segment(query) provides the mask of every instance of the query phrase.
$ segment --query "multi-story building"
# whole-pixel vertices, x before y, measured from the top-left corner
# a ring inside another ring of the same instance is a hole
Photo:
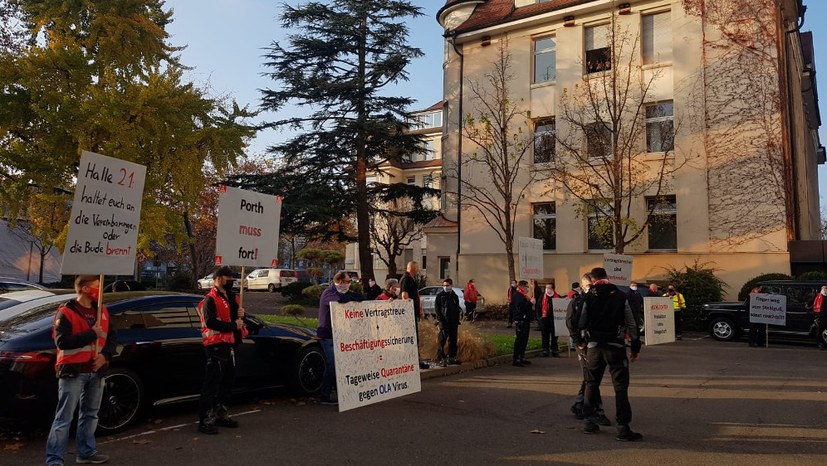
[[[390,184],[399,183],[439,189],[442,175],[442,137],[444,102],[439,102],[427,108],[411,113],[409,124],[411,133],[421,136],[424,147],[424,151],[415,155],[411,160],[403,162],[394,161],[381,164],[368,180],[369,184],[374,183]],[[388,273],[388,266],[382,259],[388,260],[388,254],[383,251],[383,246],[380,242],[388,242],[388,229],[396,229],[413,227],[413,231],[396,231],[390,233],[403,236],[402,242],[404,251],[395,261],[398,272],[403,271],[407,262],[414,260],[419,263],[421,269],[426,270],[428,266],[427,247],[427,237],[421,233],[420,227],[413,225],[390,224],[374,218],[373,251],[373,270],[378,283],[382,284]],[[361,270],[357,246],[355,242],[346,247],[346,267]],[[431,201],[431,208],[435,210],[440,209],[439,198],[434,197]]]
[[[437,16],[445,30],[443,172],[442,216],[426,228],[428,261],[442,264],[428,269],[429,283],[449,276],[461,284],[472,277],[491,302],[503,294],[509,280],[504,243],[477,210],[469,208],[464,186],[472,178],[486,184],[485,170],[461,167],[481,149],[467,135],[468,117],[481,108],[470,88],[483,82],[505,46],[510,61],[509,102],[524,107],[535,142],[516,182],[528,187],[523,196],[514,200],[515,236],[543,239],[545,281],[555,280],[563,291],[584,272],[603,263],[603,253],[614,251],[617,242],[600,231],[596,212],[584,207],[583,194],[552,176],[550,166],[568,157],[606,150],[621,154],[623,141],[634,173],[650,180],[640,192],[630,191],[624,222],[641,227],[641,234],[622,249],[634,258],[633,280],[663,280],[668,269],[699,263],[713,265],[733,298],[745,281],[764,272],[800,272],[796,249],[806,249],[807,240],[820,240],[820,215],[816,167],[825,160],[817,131],[820,126],[811,33],[801,32],[804,12],[802,0],[637,0],[448,0]],[[595,144],[584,109],[573,105],[575,95],[599,81],[614,80],[604,99],[628,98],[629,108],[619,108],[634,121],[619,120],[600,131],[621,131],[620,126],[638,126],[625,140],[609,134]]]

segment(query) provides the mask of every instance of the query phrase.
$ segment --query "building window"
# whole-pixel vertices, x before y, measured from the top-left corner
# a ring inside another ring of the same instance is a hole
[[[672,44],[671,13],[668,12],[642,16],[642,47],[643,61],[644,65],[668,62],[672,62]]]
[[[427,250],[422,248],[421,253],[421,269],[423,270],[427,270]]]
[[[535,122],[534,147],[534,163],[549,163],[554,159],[555,149],[555,129],[556,127],[554,117],[540,119]]]
[[[539,203],[532,205],[533,213],[533,225],[532,238],[543,240],[543,250],[552,250],[556,249],[556,208],[555,203]]]
[[[414,115],[410,124],[412,130],[417,130],[433,128],[442,128],[442,110]]]
[[[647,211],[650,211],[648,229],[648,246],[649,250],[662,250],[677,251],[677,226],[676,222],[677,208],[675,196],[665,196],[657,198],[647,198]]]
[[[439,257],[439,280],[443,280],[446,278],[450,278],[450,257]]]
[[[550,82],[556,80],[556,37],[545,37],[547,38],[537,39],[534,42],[534,83]]]
[[[407,177],[407,179],[406,181],[408,185],[415,186],[416,184],[416,182],[415,177],[411,176],[413,177]]]
[[[584,127],[586,142],[587,158],[612,158],[612,140],[611,133],[607,127],[602,123],[593,123]]]
[[[588,249],[593,250],[608,250],[613,249],[614,245],[613,238],[613,232],[612,223],[608,217],[591,209],[587,219],[588,243]]]
[[[428,161],[430,160],[434,160],[435,158],[436,144],[436,140],[432,139],[426,140],[426,149],[424,153],[424,160]]]
[[[645,106],[646,115],[646,124],[647,152],[665,152],[672,151],[674,147],[673,103],[670,101]]]
[[[587,73],[593,73],[610,70],[612,66],[611,41],[611,25],[606,24],[585,28],[585,64]]]

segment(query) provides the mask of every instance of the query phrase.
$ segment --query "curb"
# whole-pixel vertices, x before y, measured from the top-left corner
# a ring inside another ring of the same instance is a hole
[[[429,379],[448,376],[499,365],[510,364],[512,361],[512,355],[506,354],[485,359],[461,364],[462,365],[451,365],[444,367],[434,366],[425,370],[421,370],[420,375],[421,380]],[[537,357],[541,354],[541,350],[532,350],[526,352],[526,357],[529,358]]]

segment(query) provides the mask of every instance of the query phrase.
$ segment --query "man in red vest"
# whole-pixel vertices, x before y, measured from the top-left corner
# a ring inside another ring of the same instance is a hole
[[[232,290],[234,280],[232,270],[226,266],[216,269],[214,286],[198,306],[203,342],[206,354],[206,371],[199,404],[199,420],[198,431],[211,436],[218,433],[216,426],[234,428],[238,427],[238,422],[230,418],[226,404],[231,392],[235,369],[235,349],[247,334],[247,330],[243,323],[244,309],[240,307],[239,300]]]
[[[102,307],[98,321],[98,300],[100,285],[99,276],[81,275],[75,278],[76,297],[59,308],[54,318],[53,337],[57,348],[56,371],[58,379],[58,403],[55,416],[47,441],[46,465],[63,465],[65,452],[69,441],[70,428],[74,412],[78,408],[76,462],[80,464],[105,464],[110,457],[98,453],[94,434],[97,427],[98,415],[103,393],[103,380],[101,374],[115,352],[115,331],[109,325],[110,320],[107,309]]]

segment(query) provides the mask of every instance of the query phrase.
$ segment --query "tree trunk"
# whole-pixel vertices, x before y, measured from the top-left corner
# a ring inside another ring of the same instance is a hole
[[[356,190],[355,194],[358,234],[358,241],[361,276],[361,281],[365,290],[368,285],[368,279],[374,276],[372,255],[371,255],[369,202],[366,185],[367,161],[366,144],[367,146],[366,124],[368,117],[364,95],[361,96],[357,106],[357,127],[358,131],[356,153]],[[360,26],[358,57],[358,70],[359,88],[364,89],[366,83],[367,37],[367,18],[363,15]]]
[[[198,263],[191,223],[189,218],[188,211],[185,211],[182,215],[187,236],[189,238],[188,247],[190,255],[192,275],[191,278],[191,284],[193,287],[197,287],[196,285],[201,264]]]

